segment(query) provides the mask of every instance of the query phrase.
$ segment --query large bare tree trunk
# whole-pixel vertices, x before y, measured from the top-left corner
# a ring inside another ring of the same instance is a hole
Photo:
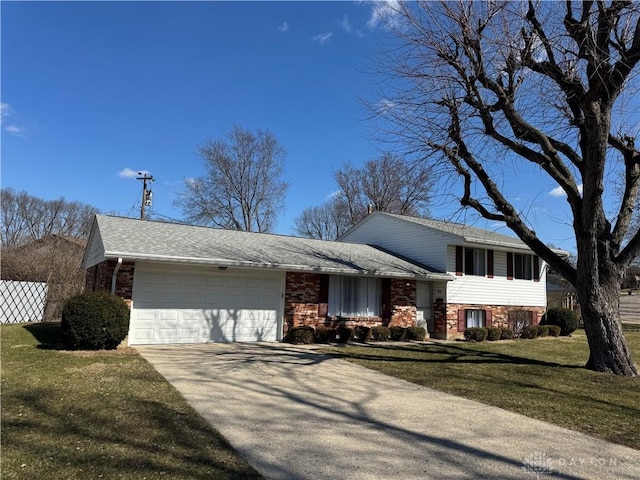
[[[591,268],[578,264],[577,291],[585,331],[591,352],[585,368],[601,372],[608,372],[620,375],[638,376],[638,371],[634,364],[623,334],[619,313],[620,278],[617,269],[611,264],[599,269],[606,272],[600,274],[598,278],[593,277]]]

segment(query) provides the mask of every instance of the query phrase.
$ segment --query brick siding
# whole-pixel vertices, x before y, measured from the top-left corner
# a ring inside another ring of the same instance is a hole
[[[373,326],[380,325],[401,326],[414,326],[416,317],[415,294],[416,285],[414,280],[398,279],[392,279],[390,288],[391,318],[386,320],[380,317],[341,318],[323,315],[323,309],[320,302],[320,275],[315,273],[289,272],[286,275],[285,298],[285,320],[284,325],[285,335],[292,327],[307,326],[317,327],[322,326],[334,328],[340,325],[352,326],[359,325]]]
[[[117,260],[107,260],[86,270],[85,291],[111,291],[111,283],[114,270],[117,264]],[[135,266],[135,262],[123,262],[118,272],[116,280],[116,289],[115,294],[126,300],[131,300]]]

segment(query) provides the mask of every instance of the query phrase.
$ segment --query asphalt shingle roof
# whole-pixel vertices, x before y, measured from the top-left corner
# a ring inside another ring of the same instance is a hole
[[[465,241],[471,243],[480,243],[498,245],[526,249],[530,248],[518,238],[463,224],[442,220],[436,220],[385,213],[381,214],[401,219],[405,221],[427,227],[460,237]]]
[[[291,271],[315,271],[329,273],[415,278],[450,279],[449,275],[398,257],[369,245],[317,240],[287,236],[237,231],[101,215],[97,215],[93,228],[98,230],[104,252],[104,258],[122,258],[126,260],[140,260],[262,268],[273,268]]]

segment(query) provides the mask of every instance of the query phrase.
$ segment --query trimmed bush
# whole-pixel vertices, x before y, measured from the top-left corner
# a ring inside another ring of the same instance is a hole
[[[328,343],[335,340],[336,336],[336,332],[335,329],[331,329],[325,326],[318,326],[315,331],[315,343]]]
[[[482,342],[486,340],[488,335],[488,329],[481,327],[471,327],[464,330],[464,338],[468,341]]]
[[[545,325],[539,325],[538,328],[538,337],[545,337],[549,336],[549,326]]]
[[[390,329],[385,326],[374,326],[371,330],[372,337],[370,338],[374,341],[388,341],[390,337]]]
[[[407,329],[404,327],[393,326],[395,327],[390,327],[390,339],[393,341],[403,341],[406,339]]]
[[[372,336],[371,328],[367,326],[359,325],[355,327],[354,332],[355,339],[360,342],[366,343],[371,340]]]
[[[294,327],[289,330],[285,339],[286,342],[294,344],[313,344],[315,341],[315,332],[313,328],[309,326],[301,326],[299,327]]]
[[[561,330],[559,326],[555,325],[547,325],[549,332],[549,336],[555,337],[559,337],[560,336],[560,332]]]
[[[354,331],[351,327],[345,326],[339,326],[336,330],[337,338],[338,336],[337,340],[341,343],[346,343],[354,338]]]
[[[536,326],[527,326],[523,328],[521,333],[520,338],[527,339],[533,339],[537,337],[538,335],[538,327]]]
[[[507,327],[500,327],[501,332],[501,336],[500,339],[503,340],[513,339],[514,337],[514,331]]]
[[[426,337],[427,333],[426,329],[423,327],[408,327],[406,331],[406,340],[424,341]]]
[[[501,339],[502,333],[502,332],[500,327],[488,327],[487,330],[488,331],[487,338],[488,341],[497,341]]]
[[[125,301],[121,298],[106,292],[90,292],[74,296],[67,300],[62,308],[61,331],[63,340],[67,346],[73,349],[98,350],[103,349],[115,349],[127,336],[129,327],[130,311]]]
[[[545,314],[541,322],[542,325],[554,325],[559,326],[561,330],[560,333],[561,336],[567,336],[574,332],[579,327],[579,317],[577,313],[571,310],[562,308],[549,308]]]

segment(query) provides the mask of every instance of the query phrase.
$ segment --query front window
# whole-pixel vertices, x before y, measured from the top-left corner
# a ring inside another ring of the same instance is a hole
[[[332,316],[349,317],[370,317],[379,316],[380,312],[381,296],[381,283],[379,279],[372,278],[329,276],[329,309],[328,314]]]
[[[466,328],[479,327],[484,327],[485,323],[486,314],[485,310],[465,310]]]
[[[516,279],[530,280],[533,278],[532,271],[532,255],[520,254],[514,254],[514,275]]]
[[[467,275],[485,276],[485,263],[486,249],[472,248],[465,247],[465,269],[464,273]]]

